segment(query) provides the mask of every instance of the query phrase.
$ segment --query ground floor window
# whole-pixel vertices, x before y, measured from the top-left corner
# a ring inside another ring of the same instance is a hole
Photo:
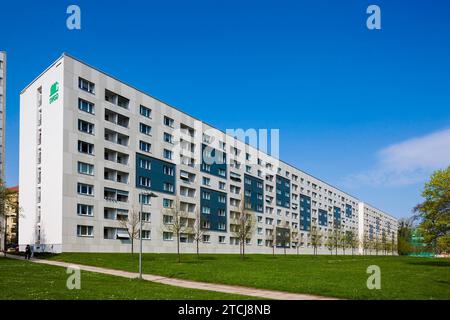
[[[94,235],[93,230],[93,226],[78,225],[77,228],[77,235],[81,237],[93,237]]]

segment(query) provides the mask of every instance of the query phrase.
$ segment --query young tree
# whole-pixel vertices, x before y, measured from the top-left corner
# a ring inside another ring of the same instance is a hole
[[[278,227],[276,228],[277,238],[277,243],[282,246],[284,251],[284,255],[286,255],[286,248],[291,245],[290,244],[291,230],[289,226],[285,225],[284,227]]]
[[[275,254],[276,238],[276,234],[273,229],[268,232],[269,230],[266,230],[266,234],[265,239],[267,244],[271,244],[269,245],[272,247],[272,251],[273,257]]]
[[[398,227],[397,237],[398,241],[397,245],[398,249],[398,254],[401,255],[406,255],[412,252],[413,249],[411,243],[411,238],[413,230],[414,224],[414,218],[404,218],[399,220]],[[393,234],[392,239],[394,239],[394,235]]]
[[[18,213],[19,213],[18,203],[14,202],[14,196],[17,192],[6,187],[4,181],[0,178],[0,251],[3,250],[6,256],[7,234],[7,221],[6,206],[8,206]]]
[[[292,231],[291,238],[292,236],[292,243],[295,243],[297,256],[299,254],[299,250],[301,239],[300,234],[297,229],[296,231]]]
[[[335,244],[336,243],[335,238],[335,232],[333,230],[329,230],[328,232],[328,236],[325,244],[328,249],[329,250],[331,255],[332,255]]]
[[[177,251],[177,255],[178,263],[182,262],[181,261],[180,248],[180,238],[181,234],[189,231],[188,222],[187,224],[188,218],[188,213],[181,209],[180,200],[176,197],[173,202],[172,207],[164,210],[164,215],[171,217],[168,222],[164,224],[164,229],[169,232],[170,232],[176,237]]]
[[[316,226],[312,226],[311,229],[310,234],[311,246],[313,247],[314,255],[317,255],[318,247],[322,245],[322,239],[323,235],[318,231]]]
[[[201,216],[198,210],[196,210],[195,214],[196,218],[194,224],[192,228],[192,233],[194,238],[193,238],[196,244],[196,251],[197,259],[199,259],[199,244],[203,242],[203,236],[204,232],[201,225]]]
[[[354,255],[354,251],[359,247],[359,243],[358,236],[357,232],[353,230],[346,233],[346,241],[349,248],[351,248],[352,252],[352,255]]]
[[[131,253],[133,256],[134,252],[134,241],[135,239],[139,239],[140,231],[140,212],[133,209],[129,211],[128,216],[118,216],[117,219],[121,228],[125,229],[129,235],[131,247]]]
[[[241,258],[244,259],[245,253],[245,247],[247,240],[252,238],[254,232],[255,224],[256,226],[255,216],[254,212],[248,209],[247,208],[245,197],[242,197],[240,204],[238,215],[239,215],[235,222],[235,228],[233,232],[232,231],[233,236],[239,239]]]
[[[365,232],[362,239],[363,254],[366,255],[368,250],[370,250],[372,246],[370,237],[369,236],[367,233],[368,232]]]
[[[415,207],[414,212],[420,216],[421,220],[419,227],[419,229],[424,238],[424,242],[431,247],[437,253],[450,251],[450,165],[445,169],[436,171],[431,175],[430,179],[425,185],[422,195],[425,201]]]

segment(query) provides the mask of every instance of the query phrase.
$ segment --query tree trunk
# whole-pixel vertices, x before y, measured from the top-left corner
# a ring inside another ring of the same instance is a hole
[[[181,262],[180,251],[179,234],[177,234],[177,235],[177,249],[178,263],[180,263]]]
[[[196,243],[196,247],[197,259],[199,259],[199,240],[197,240]]]
[[[135,238],[131,237],[131,253],[133,256],[134,252],[134,239]]]

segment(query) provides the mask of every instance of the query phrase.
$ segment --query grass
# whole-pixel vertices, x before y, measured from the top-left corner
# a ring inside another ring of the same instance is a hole
[[[410,257],[384,256],[349,256],[275,255],[247,255],[245,260],[241,260],[238,255],[217,255],[203,254],[198,260],[195,255],[186,254],[182,256],[182,262],[178,264],[175,254],[143,254],[143,269],[145,273],[171,277],[217,283],[247,286],[251,287],[353,299],[450,299],[450,259],[437,259]],[[138,255],[111,253],[65,253],[47,258],[49,259],[137,272]],[[381,270],[381,290],[369,290],[365,284],[369,275],[366,271],[369,265],[378,265]]]
[[[250,297],[176,287],[135,279],[131,279],[81,271],[81,290],[69,290],[66,286],[68,275],[65,268],[38,264],[26,261],[0,258],[0,300],[51,300],[55,299],[62,300],[102,300],[111,299],[120,300],[124,299],[185,300],[192,299],[209,300],[252,299]]]

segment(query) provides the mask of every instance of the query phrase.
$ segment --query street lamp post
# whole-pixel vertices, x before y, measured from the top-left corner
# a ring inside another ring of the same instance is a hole
[[[158,197],[157,195],[152,192],[150,193],[141,192],[139,195],[140,197],[140,215],[139,213],[140,226],[139,230],[140,234],[140,243],[139,262],[139,278],[142,279],[142,259],[143,243],[142,238],[143,224],[142,213],[143,215],[143,198],[144,196],[148,196],[152,198],[154,198]]]

